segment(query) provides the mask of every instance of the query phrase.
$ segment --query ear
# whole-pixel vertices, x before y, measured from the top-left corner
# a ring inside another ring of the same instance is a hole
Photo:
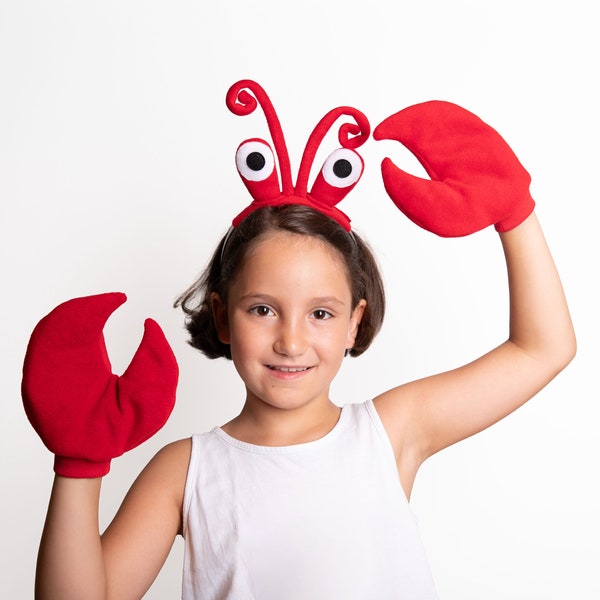
[[[223,302],[218,293],[211,293],[210,298],[211,308],[214,322],[219,340],[224,344],[230,344],[230,334],[227,307]]]
[[[348,329],[347,344],[347,349],[351,349],[354,345],[360,323],[363,317],[367,304],[366,299],[361,299],[353,310],[351,315]]]

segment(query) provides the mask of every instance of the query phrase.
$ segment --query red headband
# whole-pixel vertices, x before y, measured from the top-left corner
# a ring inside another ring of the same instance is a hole
[[[267,206],[278,206],[288,204],[298,204],[311,207],[337,221],[346,231],[350,231],[350,218],[335,207],[359,181],[364,168],[364,161],[354,149],[359,147],[369,138],[370,126],[365,114],[351,107],[338,107],[326,114],[317,125],[308,139],[301,161],[296,184],[292,183],[290,160],[279,120],[271,102],[262,87],[252,80],[242,80],[230,87],[225,100],[230,111],[239,116],[251,114],[259,103],[264,112],[275,149],[275,154],[268,143],[258,138],[249,139],[240,144],[236,153],[236,165],[242,179],[253,199],[252,203],[233,219],[234,228],[256,209]],[[319,145],[337,119],[344,115],[352,117],[357,123],[345,123],[340,126],[338,136],[341,147],[328,156],[309,193],[307,189],[310,172]],[[276,155],[281,177],[281,188],[275,161]]]

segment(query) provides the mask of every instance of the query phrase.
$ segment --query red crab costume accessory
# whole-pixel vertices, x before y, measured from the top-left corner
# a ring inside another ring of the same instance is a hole
[[[312,207],[337,221],[346,231],[350,231],[350,219],[336,206],[356,184],[362,175],[364,164],[363,160],[354,149],[360,147],[370,136],[370,124],[364,114],[351,107],[338,107],[326,114],[317,125],[308,139],[302,158],[295,187],[292,182],[290,161],[280,122],[269,98],[261,86],[250,80],[242,80],[230,87],[226,99],[227,106],[234,114],[242,116],[252,113],[259,103],[264,112],[276,152],[279,175],[277,171],[275,154],[267,142],[258,138],[247,139],[240,145],[236,153],[236,166],[243,181],[254,200],[250,205],[234,218],[231,226],[235,227],[253,211],[264,206],[276,206],[288,204],[298,204]],[[329,155],[309,192],[308,181],[315,155],[324,137],[338,118],[350,115],[356,123],[343,123],[338,130],[338,139],[341,147]]]
[[[500,233],[518,226],[534,210],[534,202],[529,191],[530,177],[506,142],[495,130],[469,111],[449,102],[431,101],[409,107],[389,117],[376,127],[372,135],[376,140],[391,139],[401,142],[416,156],[430,177],[431,181],[406,173],[397,167],[387,157],[382,163],[382,174],[386,190],[398,208],[410,219],[424,229],[444,237],[454,237],[468,235],[493,224]]]
[[[109,293],[70,300],[58,306],[39,322],[31,335],[23,367],[22,395],[26,414],[48,449],[55,454],[54,471],[60,475],[79,478],[104,476],[109,470],[111,460],[145,441],[163,426],[173,409],[178,376],[177,362],[169,345],[157,323],[150,319],[146,320],[143,338],[130,364],[121,377],[112,373],[102,331],[107,319],[127,298],[122,293]]]
[[[430,101],[408,107],[389,117],[377,126],[373,134],[376,140],[389,139],[401,142],[417,157],[431,179],[426,179],[401,171],[388,157],[382,161],[382,175],[386,191],[398,208],[410,219],[422,228],[444,237],[466,236],[493,224],[499,233],[517,227],[533,210],[535,205],[529,191],[530,177],[508,145],[496,131],[475,115],[455,104],[443,101]],[[303,154],[296,185],[292,183],[290,161],[281,127],[274,108],[262,87],[252,80],[242,80],[230,87],[226,99],[227,106],[235,115],[249,115],[260,104],[264,111],[276,152],[263,139],[253,138],[241,143],[236,154],[236,167],[254,201],[233,219],[233,228],[258,207],[298,204],[310,206],[334,219],[349,232],[351,220],[336,206],[357,183],[364,169],[363,159],[353,150],[365,142],[371,130],[365,114],[351,107],[339,107],[329,112],[319,123],[310,136]],[[343,115],[354,117],[355,124],[345,123],[340,127],[338,138],[342,147],[329,156],[309,192],[307,187],[310,170],[320,143],[335,121]]]

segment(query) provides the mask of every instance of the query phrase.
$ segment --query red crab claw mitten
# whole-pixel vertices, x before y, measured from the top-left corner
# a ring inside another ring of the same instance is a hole
[[[39,322],[31,336],[23,365],[22,396],[27,416],[49,450],[55,454],[54,469],[57,474],[69,477],[99,477],[108,473],[111,460],[145,441],[164,425],[173,409],[178,376],[178,366],[173,353],[158,324],[149,318],[145,322],[143,338],[131,362],[122,376],[113,375],[104,340],[103,328],[108,318],[127,298],[123,293],[108,293],[69,300],[58,306]]]
[[[442,237],[455,237],[468,235],[493,224],[498,232],[507,231],[517,226],[533,211],[534,203],[529,191],[530,177],[504,139],[492,128],[475,115],[457,105],[442,101],[431,101],[409,107],[385,119],[373,132],[374,139],[391,139],[401,142],[413,153],[425,169],[431,180],[420,178],[402,171],[387,157],[382,163],[382,174],[386,190],[398,208],[410,219],[421,227]]]

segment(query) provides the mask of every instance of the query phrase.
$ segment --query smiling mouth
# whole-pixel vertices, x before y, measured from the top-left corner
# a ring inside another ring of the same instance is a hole
[[[270,365],[267,366],[271,370],[284,373],[295,373],[308,371],[311,367],[285,367]]]

